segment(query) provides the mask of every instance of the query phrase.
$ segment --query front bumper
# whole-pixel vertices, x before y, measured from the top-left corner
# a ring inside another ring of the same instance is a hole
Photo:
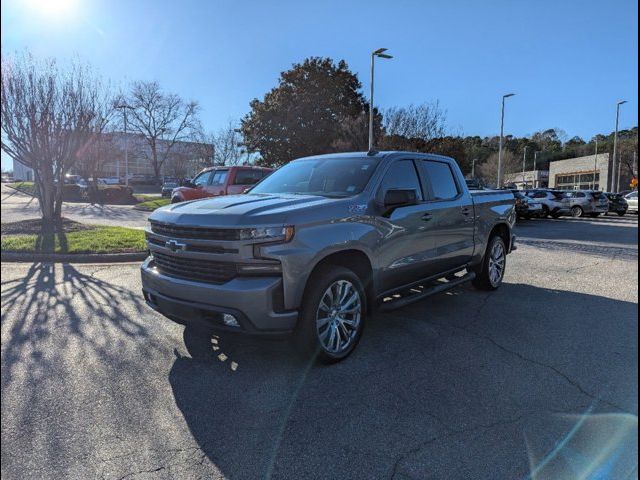
[[[155,310],[172,320],[182,324],[205,324],[220,330],[266,335],[292,333],[297,321],[298,311],[283,311],[278,297],[282,295],[282,279],[278,277],[238,277],[224,284],[213,284],[180,279],[161,274],[153,268],[153,260],[149,257],[141,267],[143,294],[148,305]],[[224,313],[234,315],[240,327],[226,326],[222,320]]]

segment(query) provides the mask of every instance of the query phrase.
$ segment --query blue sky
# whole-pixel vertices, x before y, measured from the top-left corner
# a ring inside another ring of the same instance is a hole
[[[35,55],[60,58],[80,57],[119,86],[136,79],[157,80],[168,90],[200,102],[205,129],[215,131],[231,120],[245,115],[250,100],[261,96],[276,84],[279,73],[309,55],[345,59],[367,89],[370,50],[386,46],[396,58],[378,63],[376,75],[376,104],[381,107],[439,100],[448,113],[449,126],[457,133],[486,136],[499,133],[500,95],[512,91],[518,94],[507,103],[506,133],[525,135],[548,127],[560,127],[569,134],[589,138],[597,132],[610,132],[614,127],[616,100],[629,99],[620,116],[623,129],[638,124],[638,4],[632,0],[594,1],[373,1],[264,1],[2,0],[1,40],[3,54],[28,47]]]

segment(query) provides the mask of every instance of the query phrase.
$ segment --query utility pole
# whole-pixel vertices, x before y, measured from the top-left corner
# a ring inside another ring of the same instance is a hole
[[[533,179],[532,184],[533,182],[533,188],[537,188],[537,160],[538,154],[541,152],[537,151],[535,153],[534,151],[534,156],[533,175]]]
[[[617,155],[618,131],[619,127],[619,122],[620,106],[628,102],[626,100],[622,100],[617,103],[616,110],[616,119],[614,141],[612,172],[611,170],[612,178],[611,187],[614,192],[619,192],[619,180],[620,182],[619,173],[619,168],[618,171],[617,180],[616,177]]]
[[[472,161],[472,170],[471,175],[474,180],[475,178],[475,168],[476,160],[478,160],[474,158]]]
[[[504,139],[504,125],[505,103],[506,98],[516,95],[513,93],[509,93],[502,96],[501,120],[500,141],[499,145],[498,166],[497,180],[497,184],[496,188],[501,188],[503,180],[502,175],[502,155]]]
[[[596,138],[595,146],[594,165],[594,169],[592,185],[592,189],[595,190],[595,183],[597,168],[598,145],[598,139]]]
[[[121,109],[123,114],[124,131],[125,141],[125,150],[124,154],[125,158],[125,184],[128,188],[129,184],[129,175],[128,154],[129,146],[127,130],[127,110],[134,108],[126,104],[120,104],[115,106],[116,109]],[[117,172],[119,178],[119,160],[117,166]]]
[[[522,172],[523,184],[523,190],[526,189],[526,180],[525,176],[526,162],[526,155],[528,147],[529,146],[524,146],[523,161],[523,168]]]

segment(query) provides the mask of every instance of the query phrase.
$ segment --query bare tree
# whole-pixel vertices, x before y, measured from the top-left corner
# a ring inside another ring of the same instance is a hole
[[[130,114],[128,118],[128,127],[134,132],[141,134],[149,145],[149,159],[153,167],[156,178],[160,177],[163,166],[177,142],[186,141],[197,135],[201,129],[198,117],[199,107],[198,103],[194,101],[186,102],[177,95],[163,92],[157,82],[135,82],[132,86],[129,98],[125,99],[126,104],[130,107]]]
[[[88,180],[91,179],[89,187],[89,197],[92,201],[97,198],[98,188],[97,180],[104,172],[105,165],[112,161],[123,153],[113,133],[106,130],[109,124],[106,119],[104,125],[100,131],[91,136],[86,145],[79,151],[75,169],[79,175]]]
[[[211,134],[209,142],[213,145],[213,160],[215,165],[220,165],[231,166],[241,164],[246,158],[246,148],[243,147],[243,139],[237,123],[233,121],[229,121],[227,125],[214,134]]]
[[[20,56],[2,56],[1,85],[1,125],[2,133],[1,146],[3,151],[13,159],[33,169],[37,195],[43,219],[48,225],[61,219],[64,176],[77,161],[79,152],[91,141],[92,136],[101,131],[111,103],[108,88],[83,65],[73,63],[61,70],[53,59],[38,61],[28,53]]]
[[[498,170],[498,153],[492,153],[486,161],[477,167],[477,176],[481,179],[488,185],[494,185]],[[522,166],[521,161],[513,152],[506,150],[503,153],[502,163],[503,165],[503,172],[507,174],[521,171]]]
[[[437,101],[430,103],[424,103],[417,105],[410,105],[407,107],[393,107],[389,108],[383,112],[383,126],[385,135],[403,137],[409,139],[418,139],[426,141],[436,138],[444,136],[446,132],[446,111],[441,108],[439,102]]]
[[[164,169],[167,174],[175,178],[181,179],[193,176],[196,173],[203,168],[213,164],[214,147],[205,140],[195,142],[178,142],[174,147]]]

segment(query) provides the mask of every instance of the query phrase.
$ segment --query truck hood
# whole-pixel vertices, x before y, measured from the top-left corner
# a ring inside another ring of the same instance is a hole
[[[277,194],[248,194],[222,196],[167,205],[156,210],[150,215],[149,220],[174,224],[193,226],[221,227],[271,225],[284,225],[291,221],[297,211],[320,206],[324,204],[341,201],[345,199],[329,199],[324,197],[303,195]]]

